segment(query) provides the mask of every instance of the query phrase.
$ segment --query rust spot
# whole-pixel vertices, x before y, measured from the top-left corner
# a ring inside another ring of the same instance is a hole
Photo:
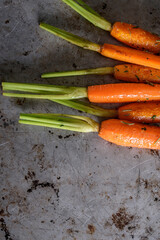
[[[5,240],[13,240],[10,235],[10,233],[7,227],[5,220],[2,218],[0,220],[0,225],[1,231],[3,231],[5,235]]]
[[[112,220],[116,227],[117,228],[121,230],[123,230],[126,225],[127,225],[133,220],[134,216],[127,213],[125,208],[120,208],[116,214],[112,214]]]
[[[94,234],[96,228],[91,224],[89,224],[88,227],[87,233],[90,234]]]
[[[17,99],[16,103],[19,105],[23,105],[25,101],[25,98],[21,99]]]
[[[33,171],[28,171],[27,175],[25,175],[25,180],[31,179],[32,180],[35,176],[35,172]]]
[[[35,190],[40,187],[43,188],[52,188],[54,191],[58,199],[59,197],[59,189],[55,187],[55,184],[53,183],[45,182],[41,182],[40,184],[39,180],[34,180],[33,182],[32,180],[32,184],[31,187],[26,191],[29,193],[30,193],[34,190]]]

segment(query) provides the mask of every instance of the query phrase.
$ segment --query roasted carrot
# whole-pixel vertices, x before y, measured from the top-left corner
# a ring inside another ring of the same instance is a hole
[[[57,72],[45,73],[40,76],[43,78],[61,77],[64,76],[73,76],[97,74],[98,75],[113,74],[116,79],[128,82],[149,82],[160,83],[160,70],[153,68],[146,67],[132,64],[123,64],[121,65],[117,65],[114,67],[106,67],[91,69],[78,70],[61,72]]]
[[[118,109],[118,117],[119,119],[123,119],[135,122],[154,123],[160,123],[160,102],[141,102],[139,103],[133,103],[123,106]]]
[[[153,68],[146,67],[137,65],[129,64],[125,64],[121,65],[118,65],[114,67],[114,77],[119,80],[122,80],[128,82],[146,82],[160,83],[160,70]]]
[[[121,107],[120,106],[118,110],[116,109],[106,109],[83,101],[75,100],[66,100],[66,95],[64,100],[61,99],[65,93],[64,92],[59,95],[61,93],[58,91],[65,91],[69,91],[73,91],[73,88],[71,89],[63,87],[63,88],[56,86],[58,87],[46,85],[28,84],[3,83],[2,82],[3,90],[4,91],[12,91],[29,92],[26,97],[35,98],[44,98],[69,107],[88,113],[94,115],[107,118],[117,118],[136,122],[155,123],[160,122],[160,102],[142,102],[132,103]],[[27,94],[21,93],[23,94],[5,93],[6,92],[2,93],[6,96],[21,97],[25,97],[26,95]],[[52,97],[48,97],[49,92]],[[56,93],[59,94],[53,98]],[[120,92],[118,97],[121,96],[121,92]],[[35,93],[37,94],[33,96],[34,92]],[[76,90],[74,93],[76,94]],[[115,86],[117,85],[116,83]],[[55,92],[54,91],[55,88]]]
[[[99,124],[95,121],[87,117],[71,115],[59,114],[21,114],[20,117],[19,123],[33,125],[49,127],[74,131],[81,132],[98,132],[99,136],[107,141],[114,143],[118,145],[130,147],[144,148],[155,149],[160,149],[160,128],[155,126],[149,126],[144,124],[134,123],[127,121],[115,119],[106,120]]]
[[[81,0],[76,1],[72,0],[61,0],[64,2],[72,8],[89,21],[96,26],[99,27],[104,30],[109,31],[110,31],[110,33],[113,37],[131,47],[136,48],[142,50],[147,50],[154,53],[160,53],[160,37],[157,35],[144,30],[134,25],[126,23],[121,22],[117,22],[113,24],[113,25],[98,14],[94,11]]]
[[[89,86],[88,89],[88,98],[90,102],[101,103],[113,103],[128,102],[147,101],[160,100],[160,85],[156,84],[152,86],[152,85],[145,84],[141,83],[119,83],[115,84],[111,84],[101,85]]]
[[[160,101],[160,84],[156,84],[132,83],[118,83],[114,84],[98,85],[86,87],[77,87],[61,86],[41,84],[34,84],[16,83],[12,83],[2,82],[3,94],[5,96],[14,97],[35,98],[40,99],[63,100],[71,100],[75,99],[88,98],[90,102],[101,103],[115,103],[147,101]],[[14,91],[18,92],[19,91],[24,93],[14,93]]]
[[[134,48],[141,50],[147,50],[150,52],[156,53],[160,53],[160,37],[157,35],[144,30],[138,27],[131,24],[124,23],[120,22],[115,22],[117,23],[113,24],[111,32],[110,32],[113,37],[131,47]]]
[[[40,27],[50,32],[55,35],[60,37],[76,45],[84,48],[87,49],[98,52],[103,56],[118,60],[136,64],[145,66],[155,68],[160,70],[160,57],[152,54],[150,53],[145,52],[126,47],[118,46],[110,44],[103,44],[105,45],[101,46],[98,44],[93,43],[85,39],[79,37],[75,35],[69,33],[63,30],[61,30],[50,25],[41,22]]]
[[[110,142],[114,143],[118,145],[130,147],[144,148],[155,149],[160,149],[160,128],[156,126],[150,126],[143,124],[137,123],[133,123],[129,121],[124,120],[126,121],[115,119],[108,119],[110,120],[103,121],[100,128],[99,135],[102,138]]]

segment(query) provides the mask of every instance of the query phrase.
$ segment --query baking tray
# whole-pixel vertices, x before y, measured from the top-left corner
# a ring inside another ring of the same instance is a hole
[[[1,226],[0,239],[5,240],[55,239],[72,240],[81,239],[112,240],[127,239],[156,240],[160,239],[160,155],[159,151],[146,150],[116,146],[99,138],[96,133],[83,134],[40,127],[27,126],[18,124],[19,113],[50,112],[85,115],[75,110],[47,101],[41,101],[26,99],[7,98],[0,96],[0,151],[1,173],[0,222]],[[95,27],[59,0],[0,0],[0,80],[14,82],[27,82],[82,86],[118,82],[110,76],[91,76],[49,79],[41,79],[40,76],[43,72],[69,70],[107,66],[113,66],[119,62],[102,57],[95,53],[74,46],[40,29],[38,25],[39,21],[43,21],[81,36],[98,43],[110,43],[122,45],[106,32]],[[138,0],[103,0],[95,1],[87,0],[86,2],[104,17],[113,23],[117,21],[123,21],[137,25],[149,31],[160,34],[160,1]],[[116,107],[119,105],[113,104],[105,107]],[[102,119],[92,117],[98,121]]]

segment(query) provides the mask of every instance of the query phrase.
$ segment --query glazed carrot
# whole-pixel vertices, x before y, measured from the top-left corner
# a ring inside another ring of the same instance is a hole
[[[146,67],[137,65],[129,64],[125,64],[121,65],[118,65],[114,67],[114,77],[119,80],[122,80],[128,82],[147,82],[160,83],[160,70],[153,68]]]
[[[76,45],[84,48],[90,50],[98,52],[103,56],[118,60],[136,64],[149,67],[155,68],[160,70],[160,57],[149,53],[138,50],[133,49],[126,47],[119,46],[108,44],[103,44],[105,45],[101,46],[98,44],[93,43],[85,39],[79,37],[75,35],[69,33],[63,30],[61,30],[50,25],[41,22],[40,27],[50,32],[55,35],[60,37]]]
[[[59,114],[21,114],[20,117],[19,123],[33,125],[49,127],[68,130],[80,132],[97,132],[100,137],[108,141],[122,146],[142,148],[156,149],[160,149],[160,128],[155,126],[149,126],[144,124],[134,123],[127,121],[115,119],[106,120],[99,124],[93,120],[87,117],[71,115]]]
[[[75,87],[61,86],[41,84],[34,84],[16,83],[12,83],[2,82],[3,94],[4,96],[13,97],[33,98],[38,99],[62,100],[71,100],[84,98],[88,98],[90,102],[101,103],[121,103],[126,102],[149,101],[160,101],[160,84],[156,84],[132,83],[118,83],[114,84],[98,85],[86,87]],[[14,91],[18,92],[19,91],[24,93],[14,93]]]
[[[12,91],[28,92],[31,94],[26,96],[32,98],[39,98],[39,96],[41,96],[40,98],[44,98],[63,105],[82,111],[93,115],[107,118],[116,118],[137,122],[155,123],[160,122],[160,102],[142,102],[132,103],[121,107],[117,110],[118,109],[106,109],[83,101],[75,100],[66,100],[67,95],[62,101],[62,99],[58,99],[58,96],[61,98],[65,95],[66,88],[68,92],[68,94],[71,94],[70,90],[75,94],[76,94],[76,90],[80,90],[76,88],[74,93],[73,88],[59,87],[52,86],[52,87],[48,85],[26,84],[4,83],[2,83],[3,91]],[[27,95],[23,93],[18,95],[13,93],[6,93],[4,92],[3,95],[17,97],[24,97]],[[63,91],[64,91],[62,96],[62,92],[61,93],[61,95],[57,95],[53,99],[54,94],[59,93],[61,92],[58,91]],[[49,91],[50,93],[52,97],[50,99],[48,96]],[[34,92],[35,93],[37,94],[33,96]],[[45,93],[47,95],[42,95]],[[118,97],[121,96],[120,94]],[[125,83],[124,86],[126,86]],[[116,83],[115,86],[117,85]],[[54,91],[55,88],[55,93]]]
[[[111,103],[130,102],[143,101],[147,101],[160,100],[160,85],[156,84],[152,86],[152,85],[145,84],[141,83],[118,83],[116,84],[111,84],[101,85],[89,86],[88,89],[88,98],[90,102],[101,103]]]
[[[160,128],[156,126],[150,126],[143,124],[137,123],[133,123],[129,121],[124,120],[126,121],[115,119],[108,119],[110,120],[103,121],[100,128],[99,135],[102,138],[110,142],[114,143],[118,145],[130,147],[144,148],[155,149],[160,149]]]
[[[123,119],[135,122],[154,123],[159,123],[160,121],[160,102],[143,102],[139,103],[133,103],[123,106],[118,109],[118,117],[119,119]]]
[[[117,22],[113,24],[111,32],[110,32],[113,37],[131,47],[134,48],[142,50],[147,50],[154,53],[160,53],[160,37],[157,35],[146,31],[142,29],[131,24],[124,23],[120,22]]]
[[[120,65],[116,65],[115,67],[106,67],[91,69],[78,70],[62,72],[57,72],[45,73],[40,76],[43,78],[49,78],[66,76],[89,75],[95,74],[98,75],[113,74],[116,79],[128,82],[149,82],[160,83],[160,70],[153,68],[146,67],[138,65],[128,64],[124,64]]]
[[[126,47],[118,46],[110,44],[104,44],[101,49],[100,52],[103,56],[118,60],[131,63],[136,63],[139,65],[141,65],[158,69],[160,69],[160,57],[149,53],[138,50]]]
[[[113,37],[131,47],[136,48],[142,50],[147,50],[154,53],[160,53],[160,38],[158,35],[154,34],[151,33],[131,24],[121,22],[117,22],[113,24],[113,25],[98,14],[94,11],[81,0],[75,0],[77,1],[71,0],[61,0],[64,2],[72,8],[89,21],[96,26],[101,28],[102,29],[108,31],[110,31],[110,33]]]

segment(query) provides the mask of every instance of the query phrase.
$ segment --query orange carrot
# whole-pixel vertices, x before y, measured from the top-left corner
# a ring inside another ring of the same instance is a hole
[[[160,53],[160,37],[157,35],[144,30],[131,24],[124,23],[120,22],[117,22],[113,24],[111,32],[110,32],[113,37],[131,47],[136,48],[140,50],[147,50],[154,53]]]
[[[149,53],[138,50],[133,49],[126,47],[119,46],[108,44],[104,44],[101,49],[100,52],[102,55],[110,58],[126,62],[133,63],[140,65],[141,65],[158,69],[160,69],[160,57]]]
[[[136,64],[149,67],[155,68],[160,70],[160,57],[149,53],[138,50],[133,49],[126,47],[119,46],[108,44],[103,44],[105,45],[101,46],[98,44],[93,43],[87,40],[67,32],[63,30],[61,30],[50,25],[41,22],[40,27],[50,32],[55,35],[60,37],[76,45],[84,48],[90,50],[98,52],[104,56],[114,59],[127,62]]]
[[[89,86],[88,89],[88,98],[90,102],[101,103],[109,103],[128,102],[145,101],[160,100],[160,85],[157,84],[153,85],[146,84],[140,83],[118,83],[116,84],[111,84],[101,85]]]
[[[153,68],[146,67],[138,65],[130,64],[121,64],[123,65],[118,65],[114,67],[106,67],[91,69],[76,70],[72,71],[56,72],[45,73],[40,76],[43,78],[49,78],[58,77],[69,76],[90,75],[94,74],[98,75],[113,74],[116,79],[128,82],[149,82],[160,83],[160,70]]]
[[[110,31],[110,33],[113,37],[122,42],[130,46],[131,47],[136,48],[142,50],[147,50],[154,53],[160,53],[160,37],[157,35],[146,31],[136,26],[127,23],[117,22],[112,25],[107,20],[102,17],[91,8],[85,4],[82,0],[75,0],[77,1],[71,0],[61,0],[64,2],[72,8],[89,21],[96,26],[106,31]]]
[[[123,106],[118,109],[118,117],[119,119],[123,119],[135,122],[155,123],[159,123],[160,121],[160,102],[143,102],[139,103],[133,103]]]
[[[149,126],[144,124],[134,123],[124,120],[112,119],[104,121],[100,124],[93,120],[87,117],[81,116],[70,115],[60,114],[20,114],[20,118],[19,123],[33,125],[49,127],[61,129],[74,131],[81,132],[98,132],[99,136],[104,139],[108,141],[122,146],[142,148],[156,149],[160,149],[160,128],[155,126]]]
[[[146,67],[137,65],[129,64],[125,64],[121,65],[118,65],[114,67],[114,77],[119,80],[122,80],[128,82],[149,82],[160,83],[160,70],[153,68]]]
[[[137,123],[133,123],[129,121],[124,120],[126,121],[115,119],[111,119],[102,122],[100,127],[99,136],[104,139],[110,142],[114,143],[118,145],[130,147],[144,148],[155,149],[160,149],[160,128],[156,126],[150,126],[143,124]]]
[[[13,97],[17,97],[30,98],[39,99],[62,100],[72,100],[76,99],[89,98],[90,102],[105,103],[127,102],[152,101],[160,100],[160,84],[128,83],[123,83],[111,84],[91,86],[87,87],[59,86],[55,85],[37,84],[14,83],[2,82],[3,94],[4,96]],[[17,92],[20,91],[20,93]]]

